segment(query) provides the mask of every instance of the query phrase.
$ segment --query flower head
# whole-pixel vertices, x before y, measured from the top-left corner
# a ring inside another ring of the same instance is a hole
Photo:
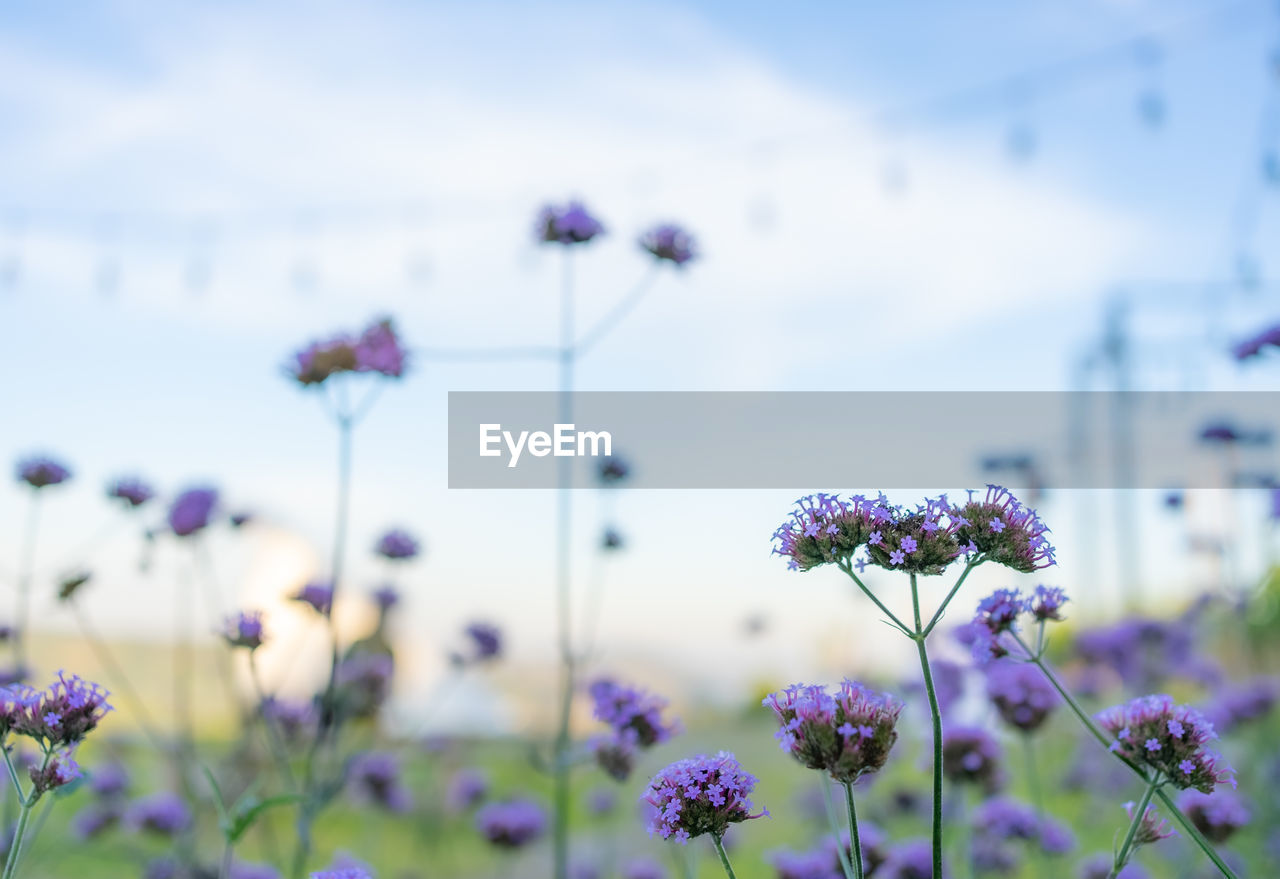
[[[1229,783],[1235,787],[1234,773],[1216,753],[1204,746],[1217,736],[1209,720],[1193,707],[1178,705],[1168,695],[1149,695],[1108,709],[1095,716],[1101,727],[1115,737],[1110,750],[1133,762],[1146,765],[1163,774],[1171,784],[1182,789],[1193,788],[1210,794],[1218,784]]]
[[[407,812],[412,806],[412,797],[401,779],[401,769],[398,759],[394,754],[382,752],[372,752],[360,755],[352,760],[347,773],[347,782],[357,799],[367,802],[394,813]]]
[[[475,825],[483,837],[495,847],[510,849],[519,848],[537,839],[545,833],[547,822],[545,812],[541,806],[529,800],[516,799],[503,802],[491,803],[480,808],[476,813]]]
[[[210,487],[197,487],[182,492],[173,502],[168,513],[168,523],[173,533],[180,537],[190,536],[202,530],[208,526],[219,500],[218,490]]]
[[[1239,830],[1251,821],[1250,809],[1238,795],[1230,791],[1222,790],[1207,794],[1194,790],[1186,790],[1178,798],[1178,807],[1207,838],[1216,843],[1224,843]]]
[[[1161,819],[1156,809],[1149,805],[1144,812],[1133,840],[1134,846],[1148,845],[1178,835],[1170,827],[1167,821]],[[1136,808],[1135,802],[1128,802],[1123,805],[1126,813],[1132,822]]]
[[[653,808],[648,830],[650,834],[682,843],[705,833],[721,838],[730,824],[765,816],[767,811],[751,814],[753,806],[749,796],[758,780],[744,770],[733,755],[727,752],[720,752],[712,757],[702,755],[678,761],[661,770],[650,782],[642,800]]]
[[[502,631],[495,625],[477,620],[467,625],[462,631],[468,645],[464,651],[453,653],[452,658],[455,665],[461,666],[472,665],[493,661],[500,657],[503,644]]]
[[[1007,632],[1016,631],[1017,618],[1025,608],[1025,602],[1019,590],[999,589],[980,601],[971,625],[964,628],[963,634],[972,651],[975,661],[982,665],[1009,654],[1001,640],[1001,636]]]
[[[600,221],[590,214],[581,202],[575,200],[562,205],[547,205],[539,212],[535,229],[540,242],[566,245],[583,244],[603,234],[605,230]]]
[[[988,697],[996,707],[1005,722],[1024,732],[1030,732],[1039,728],[1048,718],[1059,700],[1057,693],[1036,667],[1026,662],[999,661],[991,664],[986,673],[986,691]]]
[[[451,812],[461,812],[469,810],[480,804],[488,794],[490,786],[488,776],[479,769],[465,768],[456,771],[449,780],[445,800],[447,806]]]
[[[35,791],[41,794],[68,784],[81,777],[82,773],[68,749],[60,752],[54,752],[45,760],[43,766],[30,766],[29,775]]]
[[[404,374],[406,355],[391,319],[382,319],[372,323],[358,335],[338,334],[325,339],[313,341],[295,354],[293,361],[285,371],[303,386],[318,386],[334,376],[346,373],[372,373],[396,379]]]
[[[878,539],[867,541],[867,558],[871,563],[887,569],[922,575],[939,575],[965,550],[956,537],[958,524],[951,515],[948,500],[944,497],[928,498],[914,509],[906,507],[888,507],[890,517],[876,524]]]
[[[987,731],[976,727],[954,726],[945,730],[943,738],[943,771],[947,778],[954,782],[981,785],[989,794],[999,790],[1003,782],[999,764],[1001,753],[998,743]]]
[[[149,484],[138,478],[118,478],[107,487],[107,496],[112,499],[119,500],[127,507],[131,509],[139,507],[154,497],[155,491]]]
[[[797,501],[789,519],[775,531],[773,553],[787,558],[791,569],[805,571],[820,565],[832,563],[847,563],[858,549],[869,543],[878,543],[881,539],[880,529],[890,521],[894,512],[883,495],[872,502],[860,495],[843,500],[837,495],[823,493],[802,498]]]
[[[824,687],[796,685],[766,697],[763,704],[773,710],[781,725],[776,737],[784,750],[808,768],[826,771],[838,782],[852,782],[865,773],[875,772],[883,766],[897,737],[896,724],[903,706],[895,698],[846,679],[835,695],[829,694]]]
[[[112,708],[107,701],[109,693],[98,686],[87,682],[75,675],[68,676],[60,672],[57,680],[43,691],[34,691],[27,688],[8,688],[0,698],[0,712],[3,716],[3,723],[16,733],[34,738],[56,748],[68,748],[81,742],[101,721]]]
[[[621,684],[609,679],[600,679],[590,685],[589,690],[594,705],[593,712],[596,719],[609,725],[615,733],[628,735],[638,746],[646,748],[668,740],[681,729],[677,721],[665,721],[662,715],[668,704],[667,700],[642,688]]]
[[[390,378],[399,378],[403,376],[407,358],[406,353],[399,339],[393,322],[388,318],[383,318],[371,324],[362,331],[355,344],[356,372],[373,373]]]
[[[76,840],[82,842],[94,839],[117,825],[121,816],[120,808],[114,803],[93,802],[76,813],[71,820],[71,833]]]
[[[1267,348],[1280,348],[1280,323],[1263,330],[1257,334],[1238,343],[1233,347],[1232,352],[1236,360],[1242,361],[1259,356]]]
[[[933,879],[932,851],[930,843],[927,839],[911,839],[900,843],[891,848],[884,862],[876,873],[877,879]]]
[[[187,829],[192,821],[192,816],[182,798],[173,793],[161,792],[135,801],[126,812],[125,821],[130,828],[136,831],[142,831],[161,836],[173,837]]]
[[[394,669],[393,657],[387,654],[368,651],[357,651],[346,656],[340,661],[336,670],[335,687],[335,698],[343,714],[352,717],[370,717],[375,716],[390,694]]]
[[[642,248],[660,261],[667,261],[679,267],[683,266],[698,256],[696,243],[692,236],[681,227],[673,224],[660,224],[648,230],[641,236],[639,243]]]
[[[242,647],[253,651],[262,645],[264,637],[262,614],[259,610],[239,613],[226,619],[221,635],[230,647]]]
[[[961,545],[969,547],[984,559],[1026,573],[1056,564],[1054,549],[1047,539],[1048,529],[1033,510],[1025,506],[1004,487],[989,485],[984,500],[970,500],[962,506],[951,509],[958,524],[955,536]]]
[[[71,471],[61,463],[51,458],[43,456],[35,456],[18,461],[15,469],[16,477],[20,482],[24,482],[33,488],[39,489],[59,484],[71,479]]]
[[[372,592],[371,595],[375,604],[381,612],[386,613],[400,603],[401,599],[399,592],[394,586],[388,583],[381,586]]]
[[[1030,613],[1039,621],[1064,621],[1061,612],[1061,607],[1070,600],[1062,588],[1038,585],[1026,602],[1026,610]]]
[[[331,612],[333,597],[333,584],[328,581],[313,581],[306,584],[297,592],[290,596],[292,600],[307,604],[316,612],[327,617]]]
[[[416,557],[420,551],[420,542],[407,532],[399,529],[394,529],[385,533],[378,541],[375,547],[375,553],[389,560],[398,561],[410,560]]]

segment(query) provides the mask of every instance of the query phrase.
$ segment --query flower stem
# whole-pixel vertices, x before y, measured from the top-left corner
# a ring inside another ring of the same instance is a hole
[[[1132,817],[1124,840],[1115,858],[1109,879],[1115,879],[1126,865],[1131,855],[1136,835],[1150,804],[1151,800],[1159,785],[1159,780],[1155,779],[1149,783],[1140,802],[1136,808]]]
[[[17,869],[33,803],[25,800],[22,802],[17,824],[6,861],[3,873],[0,879],[12,879],[16,874]]]
[[[1163,789],[1156,791],[1156,796],[1175,820],[1211,861],[1223,876],[1229,879],[1238,879],[1232,868],[1227,865],[1217,853],[1212,845],[1178,807]]]
[[[979,558],[967,563],[963,571],[948,594],[939,606],[928,624],[922,631],[925,636],[929,635],[942,619],[948,605],[958,592],[971,571],[983,562]]]
[[[840,822],[833,803],[830,791],[831,786],[825,774],[820,774],[821,784],[820,790],[824,807],[827,813],[828,820],[833,836],[838,839],[840,835]],[[842,845],[837,845],[837,853],[842,875],[847,879],[854,879],[853,870],[851,863],[850,854]]]
[[[943,787],[942,768],[942,732],[941,717],[926,647],[926,635],[922,626],[917,578],[913,572],[910,576],[911,592],[916,635],[915,639],[920,660],[924,684],[929,702],[932,726],[933,744],[932,859],[932,873],[935,879],[942,878],[943,825],[942,804]]]
[[[847,574],[859,588],[895,626],[909,636],[913,636],[913,631],[894,614],[861,580],[853,570],[851,566],[840,560],[838,564],[841,570]]]
[[[849,828],[851,840],[852,862],[856,879],[863,879],[864,875],[863,861],[854,800],[852,783],[846,782],[844,786]]]
[[[728,879],[737,879],[736,875],[731,865],[726,851],[723,844],[721,836],[712,834],[712,840]]]

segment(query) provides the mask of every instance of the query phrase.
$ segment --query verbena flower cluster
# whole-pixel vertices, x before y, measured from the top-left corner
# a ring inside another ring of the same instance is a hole
[[[43,456],[37,456],[20,460],[15,469],[16,478],[33,488],[40,489],[60,484],[70,479],[72,474],[69,468],[60,462],[52,458]]]
[[[763,704],[773,710],[781,725],[775,736],[783,749],[808,768],[827,772],[834,780],[844,783],[854,782],[863,774],[877,771],[884,765],[897,738],[896,727],[903,705],[891,696],[873,690],[846,678],[833,696],[822,686],[794,685],[765,698]]]
[[[173,502],[168,513],[168,524],[175,536],[186,537],[193,535],[208,527],[219,502],[219,492],[211,487],[196,487],[183,491]]]
[[[980,601],[972,622],[964,631],[976,663],[984,665],[1009,654],[1009,648],[1002,638],[1006,633],[1017,632],[1019,618],[1024,614],[1029,614],[1039,622],[1063,620],[1062,607],[1069,600],[1061,588],[1040,585],[1027,597],[1018,589],[999,589]]]
[[[1209,794],[1219,784],[1235,785],[1234,773],[1217,754],[1205,746],[1216,737],[1212,724],[1203,714],[1191,707],[1177,704],[1168,695],[1149,695],[1103,711],[1096,718],[1101,727],[1115,737],[1110,749],[1135,763],[1150,767],[1178,788],[1193,788]]]
[[[674,224],[660,224],[650,229],[641,236],[639,243],[642,248],[659,260],[667,261],[677,266],[683,266],[697,257],[697,248],[693,237],[683,228]]]
[[[402,529],[394,529],[387,532],[380,537],[375,546],[375,553],[389,560],[400,561],[410,560],[418,556],[420,549],[420,542],[413,536]]]
[[[584,244],[603,234],[605,229],[602,223],[587,210],[583,203],[575,200],[562,205],[547,205],[539,213],[536,224],[536,233],[539,240],[546,243],[556,243],[564,245]]]
[[[952,726],[945,729],[942,743],[943,761],[943,770],[947,778],[956,783],[977,785],[992,794],[1003,786],[1004,780],[1001,765],[1001,749],[995,738],[983,728],[967,726]]]
[[[529,800],[517,799],[487,804],[478,810],[475,817],[476,827],[484,838],[495,846],[508,849],[520,848],[536,840],[545,833],[547,822],[544,808]]]
[[[746,772],[731,753],[720,752],[713,756],[700,755],[673,763],[654,776],[642,798],[653,810],[649,824],[649,833],[682,843],[705,834],[721,838],[731,824],[766,816],[766,809],[754,814],[750,795],[758,779]]]
[[[392,378],[402,377],[406,367],[407,355],[399,339],[393,322],[389,318],[373,322],[357,335],[338,334],[325,339],[313,341],[296,353],[287,371],[300,385],[317,387],[336,375],[357,373],[377,375]]]
[[[986,694],[999,712],[1002,719],[1011,726],[1024,732],[1033,732],[1045,723],[1060,700],[1058,694],[1038,669],[1028,663],[1004,660],[992,663],[986,670]]]
[[[1177,805],[1192,822],[1200,832],[1213,842],[1224,843],[1250,822],[1252,815],[1244,800],[1232,791],[1218,790],[1209,795],[1193,789],[1184,791],[1178,798]]]
[[[663,714],[668,705],[667,700],[642,688],[624,684],[606,678],[595,681],[589,688],[595,718],[611,727],[609,735],[596,738],[591,745],[597,762],[606,773],[620,782],[629,777],[634,765],[637,752],[668,740],[680,730],[678,721],[664,719]]]
[[[227,644],[232,647],[255,650],[263,644],[264,634],[262,614],[259,610],[240,613],[226,620],[222,631],[222,635]]]

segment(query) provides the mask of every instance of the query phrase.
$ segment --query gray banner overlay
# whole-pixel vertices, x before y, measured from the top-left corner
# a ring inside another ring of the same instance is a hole
[[[1273,435],[1280,426],[1280,393],[935,392],[585,392],[571,395],[567,413],[557,393],[455,392],[449,393],[449,488],[556,488],[560,467],[566,467],[576,488],[593,487],[606,450],[629,465],[628,488],[675,489],[913,489],[960,488],[996,482],[1014,487],[1079,488],[1221,488],[1233,485],[1270,485],[1280,474]]]

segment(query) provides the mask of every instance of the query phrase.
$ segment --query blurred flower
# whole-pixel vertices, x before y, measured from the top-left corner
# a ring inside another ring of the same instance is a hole
[[[597,468],[597,473],[600,483],[606,487],[618,485],[629,478],[631,471],[631,466],[625,459],[615,454],[606,456],[600,459]]]
[[[1078,633],[1073,645],[1076,654],[1088,664],[1114,670],[1128,687],[1141,690],[1154,688],[1172,676],[1185,676],[1203,680],[1211,676],[1214,670],[1206,666],[1204,660],[1197,656],[1194,647],[1194,633],[1190,619],[1160,620],[1135,617],[1118,621],[1110,625]]]
[[[956,783],[979,784],[987,793],[993,793],[1001,788],[1003,783],[999,765],[1001,750],[995,739],[987,731],[976,727],[954,726],[945,729],[943,739],[943,771],[947,778]]]
[[[67,601],[73,598],[80,588],[89,582],[92,577],[92,573],[86,570],[65,576],[60,580],[58,588],[58,597],[60,601]]]
[[[327,617],[331,612],[333,597],[333,584],[329,581],[313,581],[305,584],[298,592],[289,597],[293,600],[308,604],[314,611]]]
[[[1024,732],[1030,732],[1039,728],[1048,718],[1052,710],[1058,703],[1058,695],[1038,669],[1029,663],[1010,661],[996,661],[987,668],[986,692],[1005,722]]]
[[[539,212],[536,229],[539,240],[546,243],[556,243],[567,245],[586,243],[603,234],[605,230],[602,224],[588,212],[584,205],[578,201],[571,201],[563,205],[547,205]]]
[[[455,772],[449,780],[445,800],[447,808],[453,812],[462,812],[472,809],[484,800],[488,793],[490,785],[487,775],[482,770],[471,768],[463,768]]]
[[[261,709],[263,716],[276,725],[284,740],[292,742],[299,740],[305,732],[316,726],[318,719],[317,709],[312,701],[287,701],[274,696],[269,696],[262,702]]]
[[[1178,807],[1204,836],[1216,843],[1224,843],[1251,820],[1250,811],[1243,800],[1233,792],[1223,790],[1208,794],[1193,790],[1186,790],[1178,797]]]
[[[357,371],[376,373],[386,377],[398,378],[403,376],[406,360],[406,354],[397,336],[393,322],[384,318],[371,324],[362,332],[355,345]]]
[[[126,824],[135,831],[143,831],[162,836],[172,837],[187,829],[191,825],[192,817],[181,797],[169,792],[162,792],[138,800],[131,804],[125,816]]]
[[[977,554],[981,558],[1027,574],[1056,564],[1055,551],[1046,536],[1050,532],[1033,509],[1026,507],[1002,486],[989,485],[983,501],[970,500],[962,506],[951,509],[951,516],[956,526],[955,536],[964,551]]]
[[[373,373],[392,378],[402,377],[405,368],[406,356],[391,319],[382,319],[370,324],[356,337],[346,334],[340,334],[321,340],[313,341],[294,355],[293,362],[286,371],[303,386],[320,385],[334,375],[353,372]]]
[[[590,792],[587,798],[587,809],[590,814],[597,817],[606,816],[613,813],[617,804],[617,794],[613,789],[606,787],[597,787]]]
[[[1205,713],[1216,731],[1224,735],[1228,734],[1243,724],[1265,718],[1270,714],[1280,696],[1280,681],[1272,677],[1256,677],[1241,683],[1229,683],[1219,688],[1214,698],[1205,708]]]
[[[264,637],[262,614],[259,610],[258,611],[241,612],[227,619],[224,623],[222,635],[227,644],[233,648],[242,647],[253,651],[262,645]]]
[[[348,770],[347,778],[354,794],[359,800],[373,804],[388,811],[398,813],[407,812],[412,806],[412,798],[401,780],[401,769],[396,755],[383,752],[373,752],[360,755],[353,759]]]
[[[389,584],[385,584],[372,592],[372,597],[379,610],[385,613],[397,605],[401,601],[399,593],[393,585]]]
[[[964,696],[966,671],[961,665],[946,659],[931,659],[931,668],[936,698],[941,712],[946,713],[950,707],[956,704]],[[925,690],[917,674],[912,680],[904,682],[900,685],[906,694],[925,696]]]
[[[1262,330],[1256,335],[1241,341],[1234,346],[1232,352],[1236,360],[1242,361],[1256,357],[1269,347],[1280,347],[1280,324]]]
[[[1212,725],[1200,712],[1191,707],[1176,705],[1168,695],[1149,695],[1108,709],[1095,716],[1101,727],[1116,737],[1109,748],[1132,762],[1147,765],[1161,773],[1177,788],[1194,788],[1209,794],[1218,784],[1229,783],[1235,787],[1234,774],[1219,755],[1205,748],[1206,743],[1216,738]]]
[[[842,783],[851,783],[865,773],[875,772],[883,766],[897,737],[896,725],[903,706],[895,698],[846,679],[833,697],[823,686],[795,685],[765,698],[763,705],[773,710],[782,726],[775,735],[783,749],[808,768],[828,772],[833,779]]]
[[[208,526],[219,499],[218,490],[208,487],[199,487],[186,490],[175,499],[168,512],[168,523],[174,534],[180,537],[190,536]]]
[[[1157,810],[1149,805],[1144,812],[1133,840],[1134,847],[1152,844],[1164,839],[1178,835],[1169,826],[1167,822],[1159,817]],[[1131,822],[1133,820],[1137,804],[1133,802],[1126,802],[1123,807]]]
[[[335,698],[344,716],[364,718],[374,716],[389,697],[394,670],[394,662],[391,656],[379,653],[357,652],[343,658],[337,666],[335,684]]]
[[[253,521],[254,517],[253,513],[245,511],[240,511],[229,515],[229,521],[232,527],[238,529],[243,527]]]
[[[876,873],[877,879],[933,879],[932,848],[929,840],[921,839],[912,839],[897,844],[890,849],[884,862]]]
[[[1008,797],[995,797],[984,802],[975,810],[972,821],[976,833],[999,840],[1020,840],[1029,841],[1038,839],[1040,831],[1040,821],[1034,809]]]
[[[597,765],[610,777],[619,782],[625,781],[630,777],[635,765],[638,749],[634,734],[629,734],[612,731],[607,734],[594,737],[587,743]]]
[[[312,873],[310,879],[373,879],[372,874],[368,870],[358,867],[348,867],[331,870],[328,870]]]
[[[418,540],[404,530],[394,529],[385,533],[378,541],[375,547],[375,553],[389,560],[411,560],[419,554],[420,546]]]
[[[522,847],[542,836],[546,829],[547,821],[543,808],[530,800],[517,799],[504,802],[491,803],[480,808],[476,813],[475,824],[482,836],[494,846],[511,849]]]
[[[319,385],[335,374],[355,371],[358,365],[354,340],[348,336],[340,335],[323,340],[313,341],[294,355],[294,361],[287,371],[303,386]]]
[[[129,774],[123,764],[115,762],[102,765],[89,773],[88,786],[94,795],[100,798],[110,798],[118,796],[126,792],[129,784]]]
[[[1113,861],[1113,855],[1103,853],[1099,853],[1088,858],[1080,864],[1079,879],[1112,879]],[[1150,873],[1137,862],[1132,861],[1121,869],[1114,879],[1150,879]]]
[[[702,755],[678,761],[661,770],[650,782],[642,800],[655,808],[648,827],[650,834],[683,843],[704,833],[721,838],[730,824],[766,816],[767,809],[752,816],[749,796],[758,780],[744,770],[732,754],[723,751],[712,757]]]
[[[785,850],[774,851],[766,856],[774,870],[777,879],[841,879],[842,875],[838,863],[834,870],[831,852],[820,849],[800,852]]]
[[[667,879],[667,872],[659,863],[647,858],[635,858],[623,864],[620,871],[620,879]]]
[[[677,266],[682,267],[698,256],[695,240],[685,229],[673,224],[660,224],[646,231],[639,240],[640,246],[659,260],[668,261]]]
[[[16,478],[34,488],[39,489],[59,484],[71,478],[71,471],[65,466],[52,458],[41,456],[35,456],[18,461],[16,468]]]
[[[139,507],[154,497],[155,492],[149,484],[137,478],[127,477],[118,479],[109,485],[107,489],[107,497],[122,501],[126,507],[131,509]]]
[[[613,527],[610,527],[605,529],[601,539],[601,548],[607,551],[613,551],[622,549],[625,545],[625,540],[621,533]]]
[[[71,834],[78,841],[84,842],[95,838],[113,828],[118,824],[121,816],[120,810],[115,804],[94,802],[83,808],[72,817],[70,827]]]
[[[593,714],[596,719],[609,725],[615,732],[631,734],[636,744],[645,748],[666,741],[680,729],[678,721],[665,722],[661,714],[668,705],[667,700],[638,687],[619,684],[609,679],[600,679],[590,685],[589,691],[594,703]]]
[[[464,666],[483,663],[499,658],[502,650],[502,632],[497,626],[484,622],[477,621],[466,626],[463,631],[469,643],[467,649],[452,654],[451,659],[456,666]]]
[[[242,862],[237,862],[232,865],[227,879],[282,879],[282,874],[272,866],[265,864]]]

